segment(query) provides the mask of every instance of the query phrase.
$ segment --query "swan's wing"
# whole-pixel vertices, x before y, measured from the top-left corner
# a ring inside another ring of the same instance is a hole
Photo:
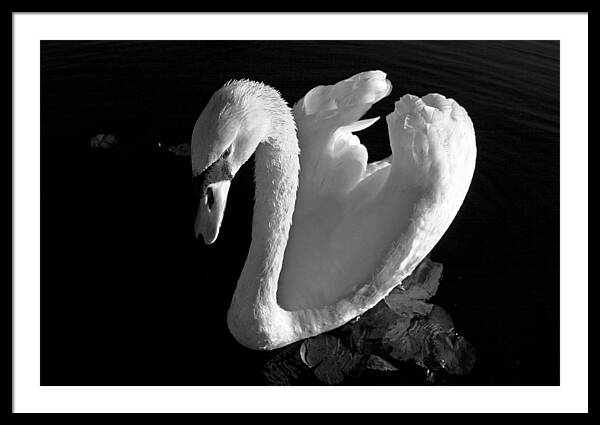
[[[301,173],[295,212],[278,289],[279,302],[286,307],[294,310],[319,305],[330,305],[338,301],[352,298],[351,305],[362,311],[378,302],[395,286],[401,283],[438,242],[458,211],[468,189],[474,169],[476,152],[474,128],[465,110],[453,100],[434,94],[420,98],[407,94],[396,102],[394,111],[386,116],[392,156],[368,165],[366,149],[352,132],[369,125],[373,120],[358,121],[373,103],[388,94],[391,86],[381,71],[360,74],[333,86],[319,87],[308,93],[294,108],[299,133]]]
[[[373,104],[388,95],[393,87],[383,71],[367,71],[332,85],[314,87],[294,106],[293,111],[298,129],[298,136],[301,153],[300,164],[302,170],[298,196],[305,200],[317,198],[323,195],[329,197],[343,196],[355,187],[358,182],[375,169],[367,169],[368,154],[365,147],[354,133],[373,124],[378,118],[358,121],[370,108]],[[381,161],[375,168],[385,164]]]

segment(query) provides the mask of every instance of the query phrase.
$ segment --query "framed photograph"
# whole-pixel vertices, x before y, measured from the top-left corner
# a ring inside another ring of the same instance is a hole
[[[542,411],[587,409],[587,355],[568,343],[587,343],[587,15],[367,14],[198,14],[14,14],[14,155],[15,159],[14,404],[24,411],[410,411],[499,410]],[[421,400],[406,408],[392,401],[400,397]],[[301,407],[310,393],[322,399]],[[585,361],[575,365],[574,352]]]

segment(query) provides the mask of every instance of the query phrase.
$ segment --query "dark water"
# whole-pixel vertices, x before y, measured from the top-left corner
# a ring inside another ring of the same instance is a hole
[[[434,302],[448,311],[461,333],[477,348],[477,362],[472,372],[453,383],[460,385],[559,385],[559,43],[546,41],[386,42],[60,42],[42,42],[42,229],[42,279],[41,283],[42,385],[239,385],[267,383],[261,373],[262,355],[243,348],[231,338],[226,326],[226,311],[248,249],[253,196],[252,165],[244,166],[232,187],[221,236],[210,248],[193,239],[193,219],[198,197],[192,192],[189,158],[170,154],[163,146],[188,142],[197,116],[212,93],[229,78],[252,78],[276,86],[291,104],[316,85],[331,84],[364,70],[382,69],[395,86],[391,95],[374,106],[367,116],[385,115],[393,110],[393,102],[406,92],[421,96],[434,91],[455,99],[467,110],[475,126],[478,146],[477,168],[468,196],[452,226],[432,252],[431,259],[444,264],[444,276]],[[359,134],[374,161],[390,154],[384,120]],[[89,139],[97,133],[115,133],[121,142],[115,149],[90,149]],[[394,378],[371,376],[353,383],[395,385]],[[410,383],[426,384],[424,377],[417,376]]]

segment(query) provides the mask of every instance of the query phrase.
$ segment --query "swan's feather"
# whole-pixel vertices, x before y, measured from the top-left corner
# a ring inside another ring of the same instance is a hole
[[[326,194],[330,196],[347,193],[363,178],[367,166],[368,156],[367,150],[354,133],[366,128],[375,123],[379,118],[358,121],[373,104],[389,94],[392,87],[383,71],[370,71],[361,73],[330,86],[318,86],[308,92],[293,108],[294,116],[298,129],[298,137],[300,145],[302,173],[298,196],[312,199],[316,196]]]

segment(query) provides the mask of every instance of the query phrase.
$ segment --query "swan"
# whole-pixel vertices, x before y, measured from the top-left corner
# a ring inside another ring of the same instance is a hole
[[[315,87],[290,108],[277,90],[263,83],[245,79],[229,81],[214,93],[196,121],[190,144],[193,179],[201,196],[194,225],[196,237],[201,236],[208,245],[217,239],[223,218],[230,184],[240,167],[255,153],[255,199],[249,252],[233,295],[227,317],[228,328],[238,342],[253,350],[272,350],[339,327],[374,306],[415,269],[447,230],[464,200],[474,172],[476,155],[475,132],[469,115],[457,102],[438,94],[429,94],[421,98],[406,94],[396,102],[394,110],[386,117],[392,156],[369,164],[367,151],[355,133],[375,123],[380,117],[360,120],[373,104],[391,93],[392,85],[383,71],[362,72],[335,84]]]

